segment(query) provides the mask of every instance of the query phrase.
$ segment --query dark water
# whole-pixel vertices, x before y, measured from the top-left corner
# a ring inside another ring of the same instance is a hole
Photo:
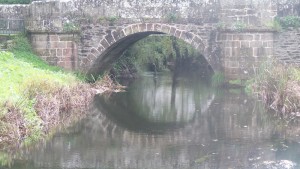
[[[129,85],[127,92],[95,97],[94,107],[89,116],[74,126],[57,134],[49,141],[30,151],[24,151],[21,156],[14,160],[11,168],[16,169],[152,169],[196,169],[265,168],[299,168],[300,158],[299,130],[282,126],[267,114],[259,103],[245,94],[240,90],[223,90],[213,88],[205,78],[190,78],[186,75],[175,79],[168,75],[160,75],[146,74],[143,78],[137,80]]]

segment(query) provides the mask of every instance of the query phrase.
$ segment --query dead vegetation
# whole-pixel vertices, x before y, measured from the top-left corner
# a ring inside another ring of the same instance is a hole
[[[106,75],[99,81],[92,84],[82,83],[78,83],[71,86],[62,86],[58,87],[55,84],[44,81],[40,83],[30,83],[30,84],[25,92],[26,97],[30,97],[34,101],[33,106],[33,113],[36,113],[39,118],[34,120],[40,120],[39,126],[30,126],[30,122],[25,120],[29,118],[24,118],[24,114],[25,114],[20,106],[6,104],[1,108],[5,109],[0,112],[7,112],[2,116],[0,116],[0,149],[9,149],[18,147],[25,139],[32,136],[34,132],[41,131],[40,135],[45,136],[52,132],[58,127],[65,126],[69,126],[72,122],[77,121],[85,116],[88,112],[89,106],[96,94],[107,92],[117,92],[121,91],[125,88],[118,84],[117,84]]]
[[[300,71],[297,67],[290,65],[285,65],[281,63],[274,61],[269,61],[262,66],[257,73],[251,84],[251,88],[262,100],[270,109],[274,110],[279,117],[289,122],[300,118]]]

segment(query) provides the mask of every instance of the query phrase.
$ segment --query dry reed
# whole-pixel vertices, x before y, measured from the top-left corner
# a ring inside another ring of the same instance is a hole
[[[275,111],[277,115],[286,120],[289,121],[296,119],[300,116],[300,81],[298,75],[299,69],[291,65],[286,65],[273,61],[269,61],[260,68],[251,86],[254,92],[258,94],[264,103],[271,109]]]
[[[63,126],[67,126],[85,116],[88,112],[88,108],[94,97],[97,94],[105,92],[117,92],[123,90],[122,86],[113,82],[107,74],[103,79],[94,83],[95,84],[78,83],[72,86],[68,86],[52,87],[56,85],[51,84],[49,88],[44,86],[50,85],[46,82],[29,85],[26,94],[29,97],[34,98],[35,102],[33,106],[36,113],[41,120],[40,126],[35,126],[40,128],[42,135],[46,135],[50,133],[58,127]],[[0,137],[1,145],[0,149],[15,147],[19,145],[25,138],[30,137],[31,133],[26,123],[22,110],[16,106],[8,105],[9,104],[3,106],[6,112],[2,118],[0,115]]]

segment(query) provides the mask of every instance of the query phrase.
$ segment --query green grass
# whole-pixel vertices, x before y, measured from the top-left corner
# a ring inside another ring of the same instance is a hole
[[[35,100],[35,96],[32,94],[44,93],[42,94],[49,93],[58,88],[75,85],[81,80],[74,74],[63,72],[60,68],[49,65],[39,58],[32,52],[31,47],[27,40],[24,36],[18,36],[13,40],[15,42],[9,52],[0,51],[0,129],[0,137],[5,135],[6,130],[13,128],[13,122],[9,121],[2,121],[6,114],[10,112],[12,108],[15,109],[20,110],[22,119],[19,119],[25,121],[27,130],[26,137],[23,141],[25,145],[37,140],[42,136],[41,120],[34,108]]]

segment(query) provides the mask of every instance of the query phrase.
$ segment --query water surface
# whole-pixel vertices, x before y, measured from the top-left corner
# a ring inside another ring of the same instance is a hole
[[[190,77],[186,75],[179,77],[174,77],[169,74],[163,74],[155,75],[148,73],[130,84],[126,92],[95,97],[94,105],[88,117],[71,127],[56,134],[51,140],[29,151],[22,152],[23,156],[15,158],[11,168],[16,169],[175,169],[193,169],[197,169],[264,168],[272,163],[278,164],[276,168],[288,168],[288,164],[283,167],[279,167],[279,162],[288,162],[300,165],[300,156],[299,131],[281,126],[270,116],[266,112],[257,100],[248,96],[241,90],[227,90],[213,88],[206,77]]]

